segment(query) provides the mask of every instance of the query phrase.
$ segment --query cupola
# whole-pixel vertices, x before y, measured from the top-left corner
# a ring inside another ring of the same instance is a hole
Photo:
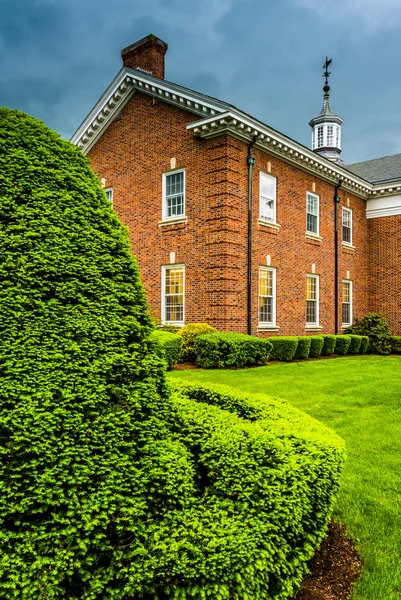
[[[313,151],[338,164],[343,164],[344,161],[341,158],[341,127],[344,120],[331,110],[330,103],[330,87],[328,83],[328,78],[330,74],[328,67],[333,60],[326,57],[326,61],[323,67],[325,70],[323,77],[325,77],[325,84],[323,88],[324,96],[322,109],[318,116],[314,117],[309,123],[312,129],[312,149]]]

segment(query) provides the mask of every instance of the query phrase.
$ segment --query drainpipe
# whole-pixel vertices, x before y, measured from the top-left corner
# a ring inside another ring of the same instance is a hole
[[[335,225],[334,229],[335,237],[335,245],[334,286],[335,286],[334,291],[335,320],[335,334],[338,335],[339,333],[339,321],[338,316],[339,310],[339,234],[339,208],[340,198],[338,192],[341,186],[341,181],[335,187],[334,199],[335,207]]]
[[[255,162],[255,159],[252,152],[256,139],[254,138],[248,147],[247,163],[248,167],[248,238],[247,261],[247,332],[250,336],[252,332],[252,178],[253,166]]]

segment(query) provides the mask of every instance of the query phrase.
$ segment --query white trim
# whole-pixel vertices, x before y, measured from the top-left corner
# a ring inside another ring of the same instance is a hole
[[[176,264],[162,265],[162,275],[161,298],[161,318],[162,324],[165,324],[177,326],[183,326],[185,322],[185,264],[179,263],[181,264]],[[183,268],[183,321],[167,321],[165,318],[165,298],[166,274],[167,270],[174,269]]]
[[[177,222],[177,219],[181,221],[186,218],[186,175],[184,168],[180,168],[173,170],[169,171],[162,174],[162,221],[158,223],[166,224],[169,222]],[[183,172],[183,212],[178,215],[167,216],[166,181],[167,177],[178,174]]]
[[[320,196],[317,194],[313,192],[307,191],[306,194],[306,235],[309,236],[313,236],[316,238],[320,238]],[[313,213],[308,213],[308,196],[310,196],[316,199],[317,201],[317,215],[313,215],[311,214]],[[308,226],[307,219],[308,214],[312,215],[317,217],[317,230],[316,232],[308,230]]]
[[[316,280],[316,321],[314,322],[306,322],[306,329],[315,329],[319,327],[320,309],[319,311],[320,295],[320,276],[316,274],[311,273],[307,273],[305,278],[312,278]],[[308,301],[307,297],[305,301]]]
[[[399,193],[394,195],[385,197],[376,197],[368,200],[366,207],[366,217],[369,219],[383,217],[388,216],[392,216],[401,215],[401,194]]]
[[[258,224],[275,230],[279,230],[281,227],[281,225],[277,223],[272,223],[274,222],[261,218],[258,219]]]
[[[273,224],[276,224],[276,216],[277,194],[277,177],[269,173],[265,172],[261,170],[259,173],[259,220]],[[262,195],[261,191],[262,187],[262,178],[267,178],[274,181],[274,198],[266,198],[269,200],[273,200],[273,219],[270,219],[267,217],[262,216]]]
[[[342,322],[342,328],[346,328],[352,325],[353,319],[353,281],[348,279],[343,279],[341,283],[343,287],[344,282],[350,284],[349,293],[350,291],[350,300],[349,304],[350,308],[350,321],[351,322],[347,323]],[[344,303],[341,296],[341,310],[342,312],[343,305]],[[343,291],[341,288],[341,295]],[[342,319],[342,314],[341,317]]]
[[[353,247],[353,212],[351,208],[344,206],[342,206],[342,226],[341,235],[342,245],[344,246]],[[343,239],[344,216],[344,215],[345,212],[348,212],[350,215],[350,241],[348,242]]]
[[[188,219],[186,215],[182,217],[176,218],[171,218],[164,221],[163,220],[158,222],[158,227],[162,227],[186,223],[187,223]]]
[[[262,328],[267,329],[276,328],[276,268],[268,266],[259,266],[258,277],[258,328]],[[272,300],[273,298],[272,307],[272,321],[260,321],[259,302],[260,296],[260,275],[261,271],[270,271],[272,274]]]

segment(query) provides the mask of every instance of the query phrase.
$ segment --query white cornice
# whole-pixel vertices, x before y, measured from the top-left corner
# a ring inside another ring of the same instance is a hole
[[[272,129],[249,117],[244,117],[241,113],[234,111],[226,111],[226,112],[188,125],[187,129],[192,130],[195,136],[206,138],[210,138],[223,133],[228,133],[247,142],[255,141],[256,146],[277,156],[289,163],[295,164],[298,168],[314,174],[332,183],[341,183],[342,187],[359,196],[367,198],[373,189],[371,184],[328,160],[323,158],[312,151]]]
[[[398,193],[390,196],[385,196],[384,194],[379,196],[377,195],[368,200],[366,210],[366,215],[368,219],[371,219],[381,217],[401,215],[401,195],[400,190]]]

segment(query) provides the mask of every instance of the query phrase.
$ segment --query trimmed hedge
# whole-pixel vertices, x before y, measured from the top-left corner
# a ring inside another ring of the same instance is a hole
[[[211,334],[217,332],[215,328],[205,323],[188,323],[178,330],[178,335],[182,336],[181,361],[195,362],[196,358],[195,353],[195,340],[200,335]]]
[[[391,352],[395,354],[401,354],[401,336],[391,336],[390,342],[391,344]]]
[[[160,330],[156,330],[151,334],[151,338],[154,338],[158,343],[160,347],[162,357],[166,360],[168,368],[170,368],[179,362],[182,343],[182,337],[174,333],[166,331]]]
[[[327,335],[325,334],[321,336],[324,340],[324,342],[321,354],[322,356],[326,356],[331,355],[335,353],[336,340],[336,336],[334,335]]]
[[[298,339],[298,344],[295,352],[294,359],[295,360],[305,359],[309,357],[309,355],[311,344],[311,337],[309,336],[299,336]]]
[[[324,340],[323,336],[315,335],[311,337],[311,345],[310,352],[309,356],[315,358],[319,357],[321,355],[324,344]]]
[[[195,346],[196,364],[200,367],[207,369],[214,368],[242,367],[249,365],[262,365],[267,362],[272,346],[269,339],[263,338],[259,338],[236,333],[216,333],[198,336],[195,341]]]
[[[361,344],[360,353],[363,354],[367,352],[369,347],[369,337],[364,335],[361,335],[362,339]]]
[[[196,511],[189,512],[186,528],[180,522],[172,532],[171,545],[192,549],[191,564],[181,564],[179,573],[170,575],[179,578],[182,593],[177,598],[259,600],[284,600],[293,595],[307,569],[306,564],[324,537],[339,485],[339,478],[344,458],[344,443],[335,433],[319,422],[283,401],[259,394],[248,395],[224,386],[183,383],[173,379],[170,384],[176,389],[177,416],[174,425],[177,435],[184,437],[188,447],[197,455],[200,467],[198,475],[202,491]]]
[[[359,354],[362,342],[362,336],[350,334],[351,340],[348,350],[348,354]]]
[[[270,360],[275,361],[290,361],[294,358],[298,344],[298,337],[292,336],[278,336],[276,337],[270,337],[269,340],[272,345],[272,350],[270,354]]]
[[[348,352],[349,347],[351,343],[351,336],[349,335],[337,335],[336,337],[335,354],[340,355],[346,355]]]

